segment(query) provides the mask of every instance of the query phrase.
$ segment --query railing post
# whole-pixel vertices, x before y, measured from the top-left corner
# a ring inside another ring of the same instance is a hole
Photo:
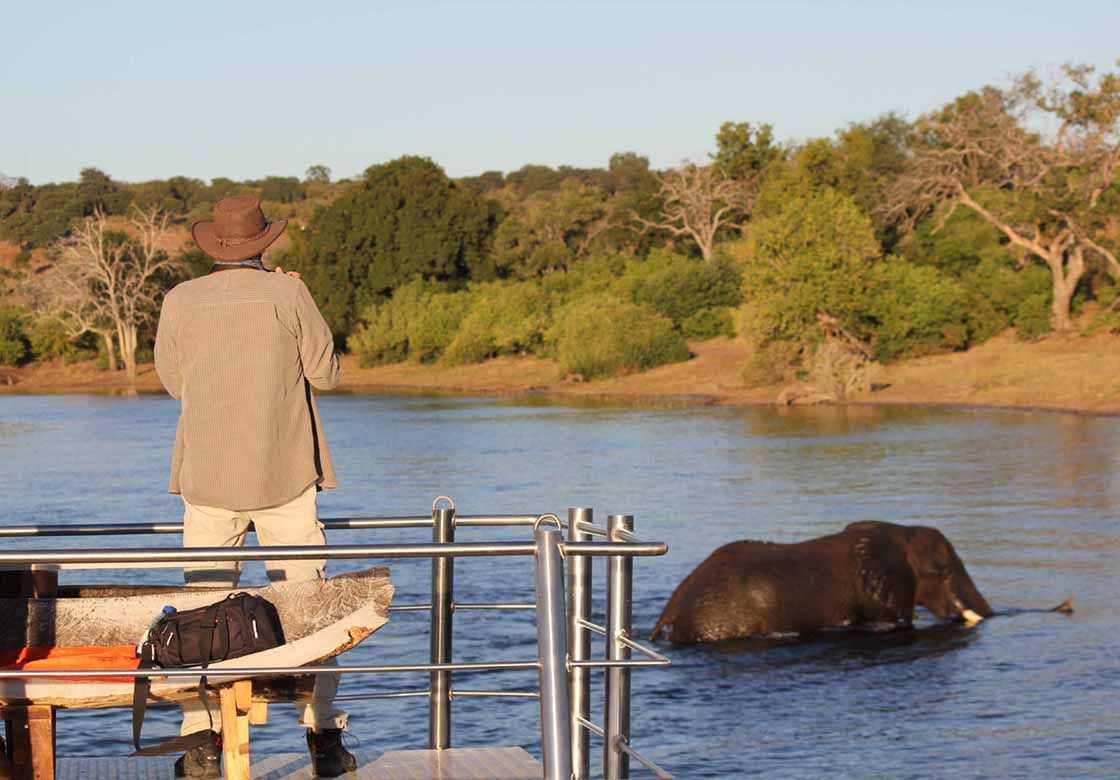
[[[603,780],[624,780],[629,777],[629,756],[618,748],[619,739],[630,742],[630,669],[623,667],[606,669]],[[625,556],[609,556],[608,561],[606,656],[608,660],[629,660],[631,650],[618,639],[623,636],[630,637],[632,625],[632,558]],[[616,536],[618,531],[633,531],[634,519],[632,515],[609,515],[607,526],[610,542],[623,541]]]
[[[574,661],[590,660],[590,632],[582,621],[589,621],[591,613],[593,557],[577,555],[568,559],[568,655]],[[571,736],[571,758],[574,780],[584,780],[590,776],[590,733],[579,720],[590,721],[590,670],[585,668],[572,668],[569,675],[570,732]],[[588,541],[593,537],[577,527],[582,523],[592,525],[594,512],[589,508],[568,508],[568,539],[575,542]]]
[[[571,780],[571,734],[569,724],[568,684],[566,662],[567,647],[563,564],[561,554],[561,530],[539,527],[535,530],[536,552],[536,606],[538,649],[540,668],[541,737],[544,780]]]
[[[431,570],[430,659],[433,664],[452,663],[452,623],[454,558],[450,556],[432,557]],[[451,671],[431,671],[430,676],[429,701],[429,749],[443,750],[450,746]],[[448,508],[433,508],[433,527],[432,540],[436,543],[449,543],[454,541],[455,510],[453,506]]]

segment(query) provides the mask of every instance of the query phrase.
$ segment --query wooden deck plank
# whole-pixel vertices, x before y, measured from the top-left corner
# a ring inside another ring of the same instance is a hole
[[[361,752],[357,754],[359,764],[356,772],[345,776],[349,780],[539,780],[544,772],[541,765],[520,747],[503,748],[463,748],[440,751],[420,750],[409,751]],[[99,758],[75,757],[58,759],[58,780],[174,780],[173,766],[174,756],[136,758],[114,757]],[[287,753],[262,757],[253,763],[251,774],[253,780],[314,780],[307,753]]]

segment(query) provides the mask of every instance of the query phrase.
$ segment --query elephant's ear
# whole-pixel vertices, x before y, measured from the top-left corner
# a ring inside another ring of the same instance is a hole
[[[856,529],[856,538],[853,545],[858,580],[864,600],[872,609],[873,614],[866,616],[870,620],[897,619],[911,620],[913,613],[916,578],[904,545],[895,536],[889,524],[868,523],[866,528]]]

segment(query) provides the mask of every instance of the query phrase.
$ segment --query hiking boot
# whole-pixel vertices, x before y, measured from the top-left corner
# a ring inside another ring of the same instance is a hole
[[[176,777],[196,778],[208,780],[218,780],[222,777],[220,766],[220,736],[215,732],[209,731],[211,738],[202,744],[188,749],[185,753],[176,760],[174,767],[174,773]]]
[[[342,729],[335,728],[316,731],[308,730],[306,737],[311,758],[313,774],[317,777],[335,777],[345,773],[355,771],[357,764],[355,756],[345,749],[342,743]]]

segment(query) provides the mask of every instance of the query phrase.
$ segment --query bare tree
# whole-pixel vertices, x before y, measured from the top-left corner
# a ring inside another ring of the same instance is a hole
[[[113,338],[114,328],[99,300],[91,296],[89,281],[72,267],[67,257],[61,257],[58,261],[37,271],[21,285],[21,290],[31,310],[39,316],[55,318],[62,324],[68,336],[72,339],[89,332],[99,335],[102,339],[110,371],[118,371],[118,363]]]
[[[919,119],[909,169],[893,185],[887,209],[888,216],[899,222],[912,224],[940,206],[943,220],[958,206],[968,207],[1001,232],[1011,244],[1049,267],[1052,279],[1052,322],[1058,332],[1071,330],[1070,303],[1080,280],[1094,261],[1120,279],[1120,264],[1116,256],[1115,180],[1120,159],[1120,75],[1104,74],[1093,84],[1091,67],[1066,66],[1048,86],[1031,73],[1018,78],[1008,90],[987,87]]]
[[[690,236],[698,245],[705,260],[710,260],[716,236],[722,228],[735,225],[737,220],[747,215],[753,204],[754,188],[752,183],[733,179],[721,172],[715,165],[703,166],[689,164],[657,176],[662,206],[660,217],[656,220],[647,220],[634,212],[631,217],[643,226],[643,230],[656,229],[665,230],[675,236]]]
[[[136,388],[136,353],[140,328],[154,319],[160,298],[172,274],[179,270],[179,262],[171,258],[161,245],[168,231],[170,215],[155,207],[144,209],[135,207],[129,219],[129,235],[110,230],[104,212],[98,211],[55,247],[56,263],[35,277],[29,285],[29,298],[40,312],[57,315],[73,333],[93,331],[102,335],[110,355],[111,367],[115,367],[111,335],[115,331],[122,359],[131,387]]]

